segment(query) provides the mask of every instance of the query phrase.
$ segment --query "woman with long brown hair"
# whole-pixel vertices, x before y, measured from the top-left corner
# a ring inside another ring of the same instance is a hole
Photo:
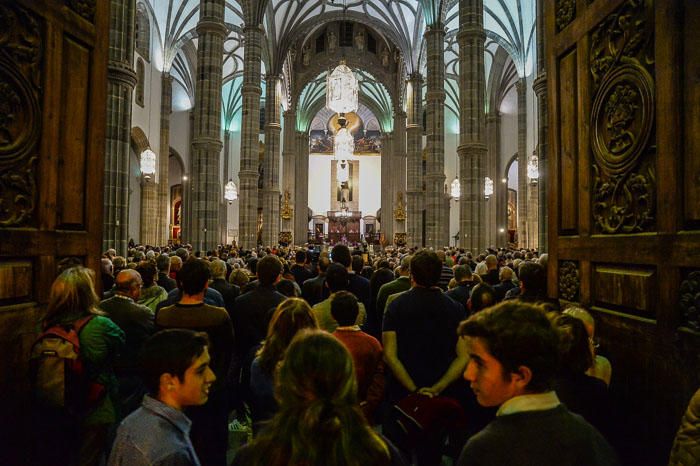
[[[318,330],[302,330],[293,339],[286,352],[278,371],[275,386],[275,394],[279,404],[279,411],[252,442],[241,449],[234,460],[233,466],[257,465],[280,466],[360,466],[399,465],[403,463],[397,451],[371,429],[360,410],[357,394],[357,384],[351,355],[339,340],[326,332]]]

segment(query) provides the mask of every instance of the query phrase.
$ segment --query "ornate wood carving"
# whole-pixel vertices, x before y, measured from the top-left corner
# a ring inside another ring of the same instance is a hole
[[[576,13],[576,9],[575,0],[556,0],[556,19],[557,31],[561,31],[563,29],[572,22],[575,17]]]
[[[43,50],[42,34],[37,19],[27,10],[15,5],[0,5],[0,227],[26,227],[33,218],[37,195],[35,174],[41,128],[41,103],[42,91],[40,83],[40,66]]]
[[[700,271],[694,271],[689,273],[686,279],[682,281],[680,289],[680,305],[682,321],[682,325],[689,327],[696,331],[700,331]]]
[[[655,103],[654,64],[652,40],[653,34],[653,20],[651,16],[651,3],[647,0],[627,0],[618,11],[605,19],[591,34],[590,70],[593,80],[594,93],[591,115],[591,146],[594,157],[594,179],[593,216],[597,231],[609,234],[643,232],[654,228],[656,177],[654,158]]]
[[[96,5],[96,0],[66,0],[66,5],[78,14],[90,22],[94,22],[94,18]]]
[[[560,263],[559,274],[559,294],[560,298],[569,301],[575,302],[579,300],[580,280],[578,268],[578,263],[574,261],[564,261]]]

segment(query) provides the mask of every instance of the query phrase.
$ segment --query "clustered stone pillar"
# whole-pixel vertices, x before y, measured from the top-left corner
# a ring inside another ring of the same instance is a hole
[[[296,110],[294,106],[290,106],[288,110],[284,112],[284,133],[282,159],[283,195],[283,200],[288,194],[290,207],[292,208],[289,218],[282,218],[282,224],[281,231],[293,233],[293,243],[298,245],[306,242],[306,238],[297,238],[294,234],[294,219],[297,214],[296,208],[294,208],[296,196],[295,188],[296,182],[295,177],[296,175],[295,164],[297,148],[296,131]]]
[[[501,116],[497,109],[493,109],[487,116],[486,124],[487,134],[488,166],[488,176],[492,177],[494,184],[494,194],[487,204],[487,232],[486,237],[487,241],[487,245],[493,245],[499,247],[505,246],[507,242],[507,215],[508,187],[507,183],[503,183],[504,175],[504,168],[500,163],[500,136]]]
[[[160,152],[158,158],[159,162],[157,180],[158,178],[158,210],[152,222],[158,226],[157,236],[158,244],[165,245],[169,238],[170,206],[169,201],[170,197],[169,188],[169,166],[170,144],[170,116],[172,112],[172,78],[168,72],[163,72],[161,79],[161,105],[160,128]]]
[[[443,25],[438,23],[430,26],[426,32],[427,52],[427,86],[426,99],[427,121],[427,165],[425,178],[426,184],[425,208],[426,212],[426,246],[437,249],[448,244],[448,239],[443,237],[443,230],[441,226],[449,220],[444,217],[444,186],[445,182],[444,165],[444,107],[445,97],[444,82],[445,78],[444,45],[445,31]]]
[[[309,176],[308,170],[309,164],[309,132],[296,132],[297,148],[297,153],[295,170],[296,172],[295,179],[294,212],[295,210],[294,220],[295,228],[294,232],[295,244],[301,244],[307,242],[308,236],[308,200],[309,188],[308,190]]]
[[[406,205],[406,166],[407,162],[406,145],[406,122],[407,114],[400,108],[394,110],[394,135],[392,143],[393,154],[391,164],[391,171],[394,177],[393,182],[393,189],[391,194],[393,199],[392,208],[398,205],[399,192],[403,200],[404,209]],[[406,221],[394,221],[394,234],[406,232]],[[387,237],[386,239],[390,244],[393,237]],[[391,212],[391,219],[394,218],[393,212]]]
[[[129,177],[130,136],[132,109],[132,93],[137,81],[136,75],[133,69],[135,0],[111,0],[110,5],[110,19],[107,106],[107,115],[104,184],[103,250],[113,248],[121,255],[126,256],[128,243],[129,193],[128,185]]]
[[[281,126],[280,121],[280,97],[277,89],[280,77],[275,75],[267,75],[266,80],[266,99],[265,152],[263,166],[263,198],[262,202],[263,226],[263,245],[270,246],[277,244],[279,235],[280,215],[279,164]]]
[[[529,243],[527,228],[528,204],[528,188],[527,165],[528,160],[527,147],[527,113],[526,78],[522,77],[516,84],[518,104],[518,181],[517,204],[517,230],[518,240],[517,242],[519,247],[526,247]]]
[[[407,246],[422,246],[424,242],[422,226],[422,214],[424,206],[422,155],[422,116],[423,112],[422,99],[422,76],[416,72],[409,77],[409,83],[407,122],[407,205]]]
[[[200,18],[196,28],[198,36],[195,113],[192,147],[191,179],[193,184],[192,215],[193,220],[191,234],[193,247],[208,250],[215,248],[220,238],[220,206],[223,201],[220,174],[220,160],[223,144],[221,140],[222,77],[223,59],[223,43],[227,33],[227,29],[224,23],[224,0],[200,0]]]
[[[543,0],[537,0],[537,77],[533,85],[533,89],[536,95],[537,103],[538,126],[537,152],[539,164],[539,178],[538,183],[539,199],[538,205],[539,209],[538,214],[539,225],[538,232],[538,248],[540,252],[547,252],[548,224],[547,196],[548,140],[547,81],[547,75],[545,69],[544,14]]]
[[[382,137],[381,158],[381,222],[380,226],[385,238],[390,242],[393,237],[394,226],[393,223],[393,194],[394,190],[393,177],[393,171],[398,170],[398,167],[392,167],[393,142],[394,136],[392,132],[385,132]]]
[[[157,235],[158,231],[157,225],[158,209],[158,186],[153,176],[149,180],[142,176],[141,183],[140,236],[140,243],[154,246],[159,244]]]
[[[230,155],[231,131],[224,129],[224,144],[223,149],[224,153],[223,174],[224,174],[223,179],[224,184],[226,184],[230,178]],[[227,200],[221,206],[220,210],[221,214],[220,242],[225,245],[228,241],[228,209],[229,205]]]
[[[486,145],[485,88],[484,50],[485,34],[483,23],[483,0],[460,0],[459,9],[460,27],[458,37],[460,52],[460,142],[458,149],[461,191],[460,196],[460,246],[474,253],[478,253],[485,248],[486,207],[484,197],[484,181],[486,173],[487,149]]]
[[[261,84],[261,56],[263,36],[263,32],[259,24],[250,24],[244,28],[245,43],[242,94],[243,98],[242,111],[242,123],[239,178],[240,182],[239,199],[239,245],[244,248],[254,248],[257,243],[258,185],[259,174],[258,169],[260,98],[262,93]]]

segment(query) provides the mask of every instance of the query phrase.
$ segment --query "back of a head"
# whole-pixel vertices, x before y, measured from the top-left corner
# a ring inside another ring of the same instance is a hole
[[[454,268],[454,278],[457,283],[461,283],[462,282],[471,280],[472,274],[471,268],[467,265],[459,265]]]
[[[163,253],[163,254],[159,255],[156,260],[156,264],[159,271],[165,273],[169,272],[171,259],[167,254]]]
[[[261,285],[265,286],[269,286],[275,283],[277,279],[283,272],[283,265],[277,256],[270,254],[257,261],[256,274]]]
[[[564,314],[572,316],[582,321],[588,333],[590,338],[593,338],[595,333],[595,321],[592,315],[588,311],[581,307],[577,306],[570,306],[563,311]]]
[[[288,297],[297,297],[297,289],[293,280],[287,279],[281,279],[275,286],[277,291],[282,294]]]
[[[551,389],[558,367],[558,334],[541,307],[531,304],[518,301],[507,301],[472,315],[469,319],[461,323],[458,331],[459,335],[480,339],[490,354],[502,364],[505,373],[515,373],[521,365],[528,367],[532,373],[532,378],[527,387],[527,392],[538,393]]]
[[[327,270],[331,262],[328,256],[320,256],[318,262],[319,269],[321,273],[325,273]]]
[[[58,322],[68,322],[73,321],[92,312],[99,301],[94,286],[94,272],[90,269],[80,266],[73,266],[63,271],[54,281],[51,288],[47,310],[44,320],[45,326],[51,326]]]
[[[197,332],[187,329],[167,329],[156,333],[145,342],[139,355],[139,365],[142,379],[146,388],[152,397],[157,397],[159,392],[161,375],[167,373],[177,377],[183,383],[185,372],[200,355],[204,352],[204,348],[210,346],[207,334],[203,332]]]
[[[141,285],[142,279],[138,271],[129,269],[119,271],[115,279],[116,291],[127,295],[131,293],[133,288]]]
[[[175,252],[176,255],[181,259],[183,263],[186,262],[189,256],[187,249],[183,248],[178,248]]]
[[[421,250],[412,257],[410,264],[410,270],[411,276],[415,283],[423,287],[431,287],[436,285],[439,281],[442,269],[442,263],[435,252],[427,250]]]
[[[440,249],[440,250],[437,251],[436,254],[439,260],[444,263],[446,259],[446,255],[445,251],[444,251]]]
[[[506,266],[505,266],[500,269],[499,274],[499,280],[502,282],[511,281],[513,278],[513,271],[510,267]]]
[[[496,256],[492,254],[490,254],[485,258],[485,262],[488,268],[491,269],[496,268],[498,264],[498,261]]]
[[[565,314],[554,316],[553,323],[559,334],[559,347],[561,359],[561,368],[563,372],[577,374],[583,374],[593,365],[593,356],[589,341],[589,337],[583,322],[579,319],[571,315]]]
[[[196,259],[194,258],[185,262],[178,274],[178,280],[181,284],[183,292],[188,295],[195,295],[203,291],[210,277],[210,272],[208,263],[201,259]]]
[[[179,271],[182,267],[183,263],[182,259],[178,256],[174,255],[174,256],[170,257],[170,267],[171,271],[175,272],[179,272]]]
[[[520,266],[518,276],[523,285],[528,293],[537,294],[537,295],[546,293],[546,277],[544,268],[539,264],[532,262],[523,262]]]
[[[475,313],[496,304],[496,297],[494,289],[489,285],[485,283],[479,283],[472,289],[470,294],[471,312]]]
[[[333,247],[331,255],[333,263],[338,263],[342,265],[347,268],[351,266],[351,262],[352,260],[349,248],[346,245],[340,244]]]
[[[306,251],[300,250],[298,250],[295,255],[295,262],[299,264],[303,264],[305,263],[307,259],[307,255]]]
[[[338,324],[340,326],[350,326],[355,325],[359,311],[359,306],[358,301],[354,294],[347,291],[337,291],[331,298],[331,314]]]
[[[364,266],[364,262],[362,256],[358,255],[353,255],[351,261],[351,267],[353,271],[357,274],[360,274]]]
[[[209,265],[212,278],[215,279],[221,279],[225,278],[226,273],[227,269],[226,264],[223,260],[219,259],[214,259]]]
[[[326,272],[325,282],[332,293],[335,292],[348,289],[349,283],[349,275],[347,269],[342,264],[334,263],[330,264]]]
[[[282,358],[293,337],[302,329],[316,329],[318,325],[309,305],[305,300],[298,298],[288,298],[278,305],[268,325],[267,335],[263,345],[258,353],[261,367],[266,373],[272,374],[277,364]]]
[[[249,282],[250,278],[248,274],[241,268],[234,268],[229,276],[229,283],[239,286],[241,288]]]
[[[142,261],[137,265],[136,270],[141,276],[143,283],[144,287],[149,287],[154,284],[157,273],[157,269],[155,263],[151,261]]]
[[[484,261],[478,263],[474,272],[478,275],[484,275],[488,273],[488,267]]]

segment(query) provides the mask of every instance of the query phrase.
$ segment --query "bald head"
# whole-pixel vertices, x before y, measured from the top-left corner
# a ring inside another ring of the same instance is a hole
[[[130,297],[135,300],[138,300],[140,296],[143,283],[141,276],[136,270],[130,269],[125,269],[118,273],[115,282],[117,294]]]

